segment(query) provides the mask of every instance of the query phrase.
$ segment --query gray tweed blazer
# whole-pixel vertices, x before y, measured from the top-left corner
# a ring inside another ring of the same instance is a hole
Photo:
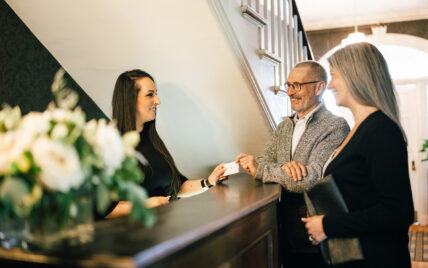
[[[345,138],[349,132],[349,127],[343,118],[335,116],[326,109],[323,103],[320,108],[311,115],[306,124],[306,128],[299,142],[293,155],[291,155],[292,142],[292,138],[294,127],[294,123],[291,117],[286,118],[278,127],[273,136],[266,146],[262,154],[257,159],[259,165],[255,177],[264,181],[262,182],[272,182],[281,184],[285,190],[283,198],[281,198],[279,214],[280,227],[279,230],[281,251],[287,252],[310,253],[315,253],[319,251],[318,247],[312,245],[308,239],[308,235],[304,226],[300,219],[306,216],[307,212],[302,193],[307,188],[320,179],[324,163],[326,162],[331,154],[341,143]],[[301,181],[296,182],[283,171],[280,167],[284,164],[294,160],[305,165],[307,169],[307,176],[303,177]]]
[[[288,192],[301,193],[321,177],[323,166],[333,152],[342,142],[349,132],[349,127],[344,118],[340,117],[334,115],[326,109],[323,103],[321,107],[311,115],[306,124],[306,128],[295,150],[294,155],[291,155],[292,142],[292,138],[294,127],[293,116],[285,118],[280,124],[270,140],[265,147],[263,153],[256,159],[259,165],[255,177],[263,180],[263,182],[273,182],[281,184]],[[298,182],[294,182],[292,178],[287,175],[288,174],[279,167],[291,161],[296,161],[305,165],[307,169],[307,176]]]

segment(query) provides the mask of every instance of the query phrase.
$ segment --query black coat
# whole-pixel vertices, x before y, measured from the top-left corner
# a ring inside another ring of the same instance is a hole
[[[367,262],[358,266],[348,265],[352,267],[410,267],[410,258],[408,248],[408,229],[413,220],[414,211],[408,170],[407,151],[407,145],[399,128],[393,121],[380,111],[377,111],[367,117],[360,125],[349,142],[327,167],[325,175],[332,174],[351,213],[347,214],[326,215],[323,220],[324,231],[328,237],[360,237],[364,254]]]

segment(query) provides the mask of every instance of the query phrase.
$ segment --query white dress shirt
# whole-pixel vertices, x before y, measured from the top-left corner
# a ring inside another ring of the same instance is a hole
[[[293,119],[293,120],[295,124],[293,132],[292,141],[292,155],[294,155],[294,152],[306,128],[306,124],[308,120],[315,111],[319,109],[320,105],[320,103],[316,108],[306,115],[300,118],[297,118],[297,112],[295,115]]]

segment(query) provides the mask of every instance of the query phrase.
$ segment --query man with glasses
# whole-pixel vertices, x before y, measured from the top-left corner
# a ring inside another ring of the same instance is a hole
[[[327,75],[325,69],[318,63],[314,61],[304,61],[296,65],[290,72],[285,87],[291,103],[291,108],[296,112],[291,116],[285,118],[278,127],[270,141],[266,145],[262,154],[256,158],[251,155],[241,154],[237,156],[236,161],[252,176],[266,183],[280,183],[284,189],[280,204],[280,254],[284,267],[318,267],[322,262],[318,247],[312,245],[301,218],[307,216],[307,212],[303,197],[303,191],[321,178],[323,166],[333,152],[342,142],[349,132],[349,127],[344,119],[336,116],[328,111],[322,101],[322,96],[327,83]]]

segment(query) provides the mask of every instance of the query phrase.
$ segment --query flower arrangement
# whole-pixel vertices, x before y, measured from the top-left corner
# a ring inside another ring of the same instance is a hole
[[[112,201],[127,200],[133,202],[133,207],[129,217],[140,220],[147,226],[152,226],[156,219],[154,213],[145,207],[146,191],[138,184],[144,179],[135,156],[135,148],[140,138],[136,132],[129,132],[121,136],[115,126],[114,122],[107,123],[105,119],[85,121],[85,115],[79,107],[75,108],[77,101],[77,94],[68,88],[63,77],[65,71],[60,69],[55,76],[52,88],[56,104],[52,102],[44,112],[32,112],[22,117],[19,107],[6,107],[0,111],[0,235],[7,228],[5,223],[11,220],[27,220],[31,226],[30,233],[43,231],[50,226],[58,226],[59,230],[74,227],[70,224],[87,213],[92,221],[94,206],[100,215],[105,213]],[[89,209],[83,210],[81,205],[86,202]]]

